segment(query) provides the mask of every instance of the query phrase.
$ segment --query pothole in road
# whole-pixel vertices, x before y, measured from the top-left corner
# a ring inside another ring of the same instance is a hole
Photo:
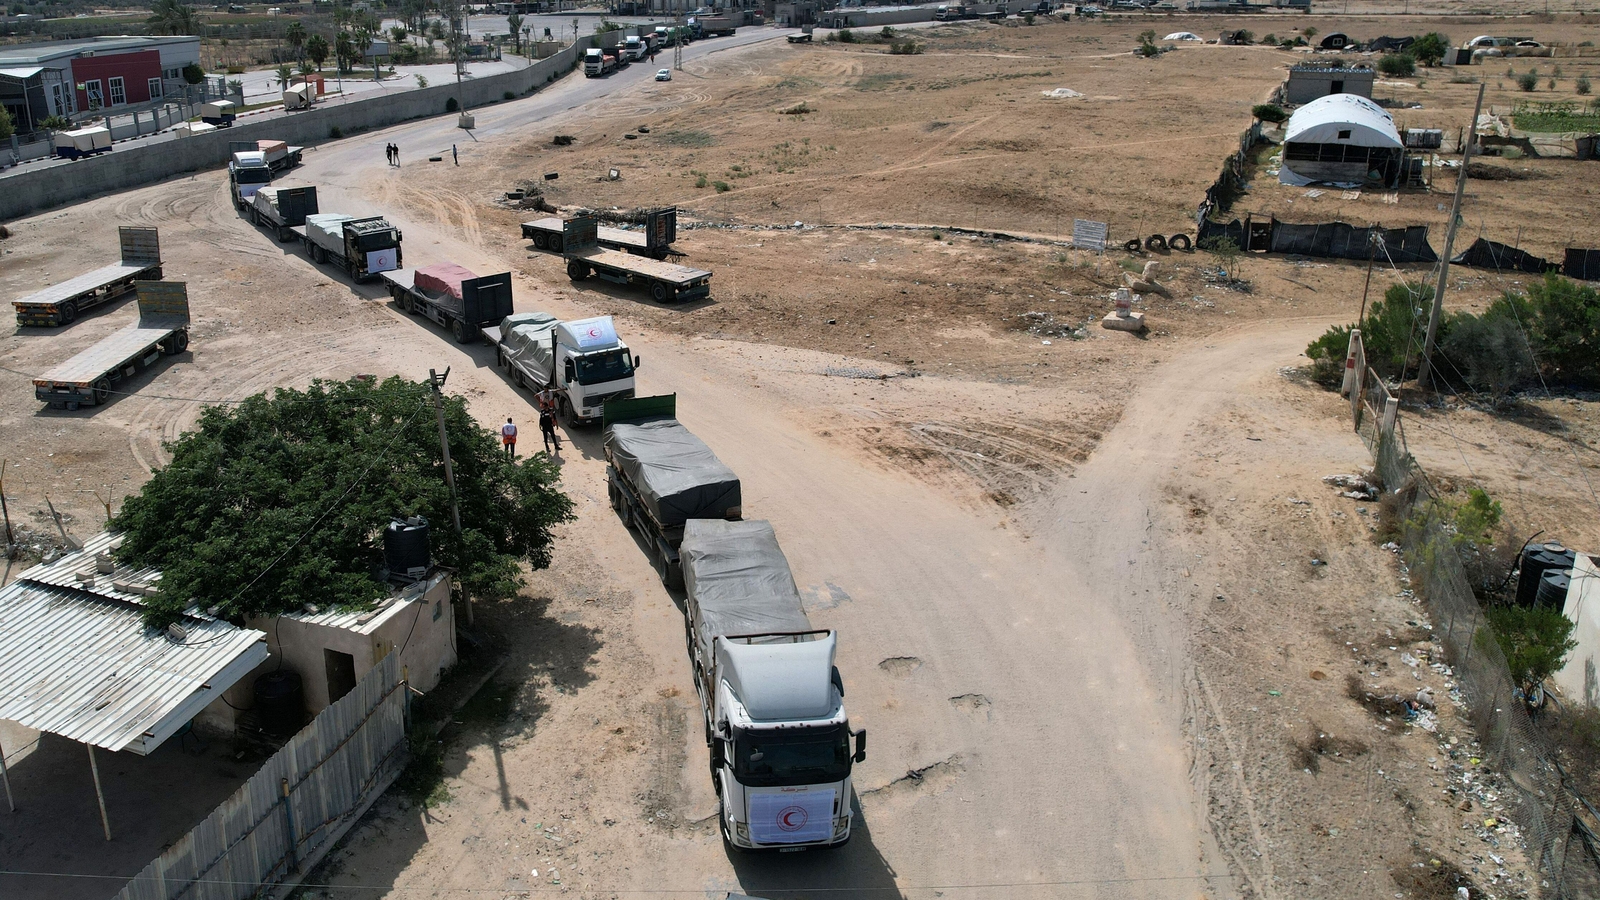
[[[969,693],[949,698],[949,703],[955,708],[971,715],[978,716],[988,719],[992,704],[988,697],[979,693]]]
[[[949,788],[963,771],[963,758],[958,754],[923,767],[911,770],[882,787],[866,791],[864,796],[877,798],[903,796],[915,793],[939,793]]]
[[[922,666],[922,659],[912,656],[893,657],[882,660],[878,665],[880,669],[889,674],[898,677],[907,677]]]

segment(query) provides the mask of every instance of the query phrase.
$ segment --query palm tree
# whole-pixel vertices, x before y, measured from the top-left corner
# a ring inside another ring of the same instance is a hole
[[[286,89],[293,75],[293,69],[287,64],[281,64],[276,71],[276,78],[280,84],[280,87]]]
[[[521,38],[520,29],[524,18],[519,14],[513,13],[507,16],[507,23],[514,42],[515,52],[521,54]]]
[[[320,67],[330,54],[330,47],[327,40],[320,35],[313,34],[306,40],[305,47],[306,56],[316,65],[316,71],[320,72]]]
[[[351,60],[356,56],[351,36],[348,32],[340,31],[335,40],[335,49],[336,65],[339,72],[343,73],[353,70]]]
[[[152,16],[146,21],[152,31],[158,34],[175,35],[191,35],[197,33],[197,25],[193,9],[180,0],[157,0],[152,7]]]
[[[307,36],[306,30],[302,22],[295,20],[288,25],[285,32],[285,39],[300,61],[304,62],[304,47]]]

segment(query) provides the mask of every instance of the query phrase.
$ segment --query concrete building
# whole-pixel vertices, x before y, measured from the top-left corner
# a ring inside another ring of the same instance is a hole
[[[1328,67],[1323,65],[1304,64],[1291,67],[1285,91],[1285,103],[1298,106],[1306,104],[1326,96],[1337,94],[1349,94],[1371,99],[1375,75],[1375,71],[1369,68]]]
[[[1565,666],[1554,675],[1553,679],[1562,692],[1563,701],[1569,704],[1579,702],[1591,706],[1600,706],[1600,655],[1600,567],[1596,558],[1580,552],[1576,556],[1563,613],[1576,624],[1571,637],[1579,643],[1569,657]]]
[[[1392,187],[1398,183],[1402,169],[1404,146],[1391,116],[1370,99],[1348,94],[1335,94],[1315,100],[1295,111],[1286,125],[1280,182],[1289,185],[1303,185],[1319,182],[1342,184],[1370,184]]]
[[[166,83],[181,80],[183,67],[200,62],[200,38],[192,36],[155,37],[111,36],[0,47],[0,101],[10,113],[20,132],[35,131],[38,122],[53,115],[69,118],[95,110],[140,106],[159,101],[167,94]]]

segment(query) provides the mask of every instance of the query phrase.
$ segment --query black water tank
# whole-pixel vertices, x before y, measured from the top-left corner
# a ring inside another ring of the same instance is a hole
[[[1571,580],[1569,572],[1550,570],[1545,572],[1541,579],[1536,598],[1537,605],[1544,607],[1552,607],[1558,610],[1564,610],[1569,585]]]
[[[299,674],[281,669],[259,676],[254,683],[255,709],[263,731],[277,735],[291,735],[298,731],[304,720],[304,704],[302,683]]]
[[[404,520],[392,520],[385,530],[383,539],[385,563],[391,578],[412,581],[425,577],[431,566],[428,522],[424,517],[414,516]]]
[[[1550,570],[1563,571],[1570,570],[1574,564],[1576,554],[1557,543],[1553,542],[1525,547],[1520,560],[1516,600],[1518,606],[1532,606],[1538,602],[1537,596],[1543,575]]]

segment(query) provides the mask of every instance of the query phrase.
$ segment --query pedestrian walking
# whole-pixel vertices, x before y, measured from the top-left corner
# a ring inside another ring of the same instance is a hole
[[[456,166],[459,166],[459,163],[457,151],[457,146],[454,144],[452,144],[452,155],[453,161]]]
[[[515,457],[516,453],[517,427],[510,416],[507,421],[501,428],[503,447],[508,456]]]
[[[392,152],[393,164],[396,168],[400,166],[399,159],[399,148],[397,144],[392,144]]]
[[[393,143],[388,143],[385,147],[386,165],[393,167]]]
[[[555,455],[559,455],[561,445],[555,429],[555,412],[541,408],[539,422],[546,452],[550,452],[553,443]]]

